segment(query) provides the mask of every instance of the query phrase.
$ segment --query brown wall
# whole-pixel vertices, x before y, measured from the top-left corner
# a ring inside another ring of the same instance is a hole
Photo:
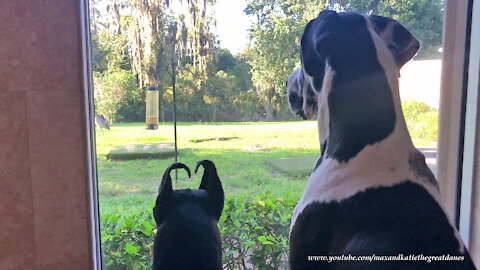
[[[0,269],[70,269],[88,269],[92,267],[90,261],[87,191],[88,181],[85,155],[86,149],[83,103],[82,68],[79,1],[69,0],[52,0],[46,1],[16,0],[0,2],[0,214]]]

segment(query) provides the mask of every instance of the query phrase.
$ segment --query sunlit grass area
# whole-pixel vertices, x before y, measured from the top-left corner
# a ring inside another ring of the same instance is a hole
[[[319,146],[316,122],[311,121],[304,122],[260,123],[223,123],[219,124],[203,123],[181,123],[177,128],[178,135],[179,161],[185,163],[193,170],[197,160],[210,159],[216,163],[226,194],[246,193],[251,194],[262,193],[267,190],[279,197],[284,196],[288,190],[293,197],[300,198],[309,176],[289,176],[271,167],[267,161],[273,159],[292,157],[319,155]],[[109,130],[97,131],[97,147],[100,205],[101,214],[115,213],[120,214],[131,214],[150,208],[155,201],[157,189],[164,171],[174,160],[173,158],[164,160],[111,161],[106,159],[106,155],[114,146],[140,143],[173,142],[173,127],[171,123],[161,124],[157,130],[146,130],[143,123],[117,124]],[[198,188],[201,173],[189,179],[184,171],[180,171],[174,188]],[[222,140],[201,140],[222,137]]]
[[[319,147],[316,121],[293,122],[203,123],[181,123],[177,126],[179,154],[179,161],[185,163],[193,170],[198,160],[209,159],[216,163],[226,194],[248,193],[252,195],[268,191],[279,197],[284,196],[288,190],[293,197],[299,200],[309,176],[289,175],[273,167],[269,161],[283,158],[312,156],[319,155]],[[144,123],[130,123],[128,124],[116,124],[109,130],[97,131],[97,147],[100,205],[101,214],[131,214],[151,208],[155,200],[157,189],[164,171],[175,160],[172,158],[163,160],[151,159],[143,159],[127,161],[108,161],[106,155],[114,146],[132,144],[143,144],[164,142],[173,143],[173,123],[160,124],[158,130],[146,130]],[[201,173],[189,179],[184,171],[179,171],[175,188],[198,188]],[[416,146],[433,144],[431,142],[413,138]],[[310,167],[314,168],[314,161]]]

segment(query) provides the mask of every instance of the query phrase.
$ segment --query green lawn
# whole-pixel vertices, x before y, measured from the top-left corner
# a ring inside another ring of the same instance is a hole
[[[197,160],[210,159],[216,163],[226,194],[248,193],[249,194],[262,193],[267,190],[279,197],[284,196],[288,190],[294,198],[300,198],[309,176],[295,176],[285,174],[274,168],[268,161],[278,159],[293,157],[319,155],[319,148],[316,121],[303,121],[301,122],[261,123],[181,123],[177,128],[179,152],[179,161],[185,163],[193,170]],[[159,142],[173,142],[173,127],[171,123],[160,125],[158,130],[146,130],[143,123],[130,123],[128,124],[115,124],[110,131],[97,132],[97,144],[100,210],[101,215],[114,213],[123,215],[131,214],[151,208],[156,198],[156,191],[164,171],[175,159],[155,160],[110,161],[106,159],[106,155],[114,146],[130,144],[143,144]],[[190,180],[184,171],[179,172],[179,178],[173,188],[197,188],[201,178],[195,174]],[[238,137],[228,140],[201,140],[215,137]]]
[[[299,199],[308,179],[308,166],[314,167],[315,157],[320,155],[316,121],[300,121],[294,122],[202,123],[180,123],[177,128],[178,132],[179,161],[188,165],[193,170],[197,160],[210,159],[216,163],[226,194],[246,193],[251,194],[263,193],[268,190],[275,196],[282,197],[289,191],[292,196]],[[156,198],[156,192],[164,171],[174,160],[173,158],[162,160],[151,160],[109,161],[105,156],[117,145],[160,143],[173,143],[173,127],[171,123],[160,124],[158,130],[146,130],[144,123],[130,123],[128,124],[115,124],[110,131],[97,132],[97,144],[100,210],[101,215],[114,213],[124,215],[133,214],[151,208]],[[184,171],[179,171],[179,178],[173,188],[197,188],[201,178],[195,174],[190,180]],[[304,157],[295,161],[303,164],[285,163],[284,159],[292,157]],[[422,141],[413,141],[418,145],[426,144]],[[300,172],[292,173],[296,168]],[[284,173],[283,168],[291,173]],[[216,141],[211,138],[222,138]]]

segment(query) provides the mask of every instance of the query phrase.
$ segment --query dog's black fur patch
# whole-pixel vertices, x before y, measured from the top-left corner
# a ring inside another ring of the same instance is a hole
[[[327,143],[326,142],[325,140],[322,144],[321,142],[321,154],[315,165],[314,170],[315,171],[321,164],[325,156],[324,155]]]
[[[408,181],[394,186],[373,188],[357,194],[340,202],[314,203],[307,206],[298,217],[290,235],[290,270],[327,269],[370,269],[476,269],[467,251],[464,255],[459,253],[459,244],[446,215],[430,194],[420,185]],[[463,261],[439,261],[430,263],[414,261],[395,261],[359,262],[353,261],[333,262],[309,261],[307,256],[334,255],[343,255],[361,256],[374,254],[379,256],[386,255],[438,255],[465,256]]]
[[[185,168],[190,176],[190,171],[186,165],[179,163],[173,164],[165,171],[153,211],[157,227],[157,233],[154,240],[153,263],[153,270],[185,270],[189,269],[218,270],[222,269],[222,248],[221,237],[217,225],[223,209],[224,199],[224,193],[213,162],[205,160],[197,163],[195,173],[201,164],[205,169],[199,189],[193,190],[189,189],[173,190],[170,175],[170,171],[177,168]]]
[[[304,116],[304,112],[302,108],[303,104],[303,96],[301,96],[293,92],[288,94],[288,100],[291,107],[291,108],[295,108],[295,111],[291,111],[296,115],[299,115],[300,117],[305,118]]]
[[[374,24],[376,29],[379,34],[384,31],[385,31],[387,26],[391,21],[391,19],[382,16],[372,15],[368,17]]]

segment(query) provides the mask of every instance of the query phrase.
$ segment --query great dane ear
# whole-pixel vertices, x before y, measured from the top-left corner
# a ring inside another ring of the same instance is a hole
[[[209,160],[203,160],[196,163],[195,174],[198,170],[199,166],[204,166],[204,172],[199,189],[207,191],[208,197],[209,206],[212,216],[218,221],[220,218],[223,210],[224,204],[224,193],[221,182],[218,176],[216,168],[213,162]]]
[[[303,88],[303,106],[302,106],[304,114],[304,119],[309,120],[313,118],[318,112],[318,97],[317,95],[310,84],[306,81],[305,80],[305,84]]]
[[[305,120],[310,120],[317,112],[318,107],[317,104],[317,95],[314,91],[312,87],[304,78],[303,68],[298,68],[288,77],[287,86],[287,93],[290,111],[295,115],[298,115]]]
[[[420,46],[419,42],[404,26],[397,21],[393,19],[375,15],[372,15],[368,17],[374,24],[380,35],[393,55],[397,65],[398,69],[399,69],[414,56],[417,52]]]
[[[171,208],[174,193],[172,185],[172,180],[170,176],[170,172],[174,169],[182,168],[186,170],[190,179],[191,175],[189,168],[185,164],[179,163],[174,163],[165,170],[162,180],[158,190],[158,195],[156,201],[155,207],[153,209],[153,215],[158,227],[165,219],[168,213]]]
[[[287,90],[287,94],[290,111],[295,115],[299,115],[301,117],[305,119],[305,116],[303,110],[303,86],[304,80],[302,68],[298,68],[293,72],[289,76],[286,84]]]
[[[333,44],[329,40],[333,34],[333,30],[338,18],[338,14],[334,11],[330,10],[325,10],[320,12],[319,16],[315,19],[310,21],[305,28],[301,41],[301,55],[302,65],[308,75],[312,77],[323,76],[324,66],[329,54],[333,48]]]

